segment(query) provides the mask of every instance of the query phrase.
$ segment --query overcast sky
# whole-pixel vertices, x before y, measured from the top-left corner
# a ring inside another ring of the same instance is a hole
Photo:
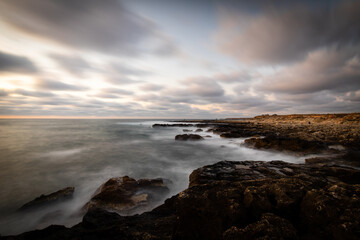
[[[264,114],[360,112],[360,1],[337,1],[333,0],[319,1],[261,1],[149,0],[0,0],[0,116],[114,117],[173,118],[208,118],[243,117]]]

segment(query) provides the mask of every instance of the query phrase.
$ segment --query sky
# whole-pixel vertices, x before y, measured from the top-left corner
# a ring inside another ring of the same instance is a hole
[[[248,117],[264,114],[331,113],[360,112],[360,0],[337,1],[263,0],[246,1],[186,0],[181,1],[167,0],[0,0],[0,117],[11,117],[154,118],[209,118]]]

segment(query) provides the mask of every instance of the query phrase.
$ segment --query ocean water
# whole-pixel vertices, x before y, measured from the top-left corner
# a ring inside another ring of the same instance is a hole
[[[183,142],[174,140],[175,135],[183,133],[183,128],[152,128],[153,123],[164,123],[164,120],[119,120],[115,119],[97,120],[72,119],[60,120],[51,119],[27,120],[22,119],[10,120],[1,119],[0,124],[0,235],[17,234],[26,231],[43,228],[51,224],[59,224],[71,226],[81,221],[82,217],[79,211],[99,186],[110,178],[128,175],[134,178],[155,178],[159,177],[171,180],[169,197],[187,188],[189,174],[196,168],[223,160],[261,160],[265,161],[280,160],[296,163],[304,163],[304,157],[300,157],[264,151],[249,149],[241,145],[244,139],[223,139],[216,135],[205,131],[196,134],[205,136],[212,135],[203,141]],[[71,200],[30,212],[18,212],[18,208],[42,194],[47,194],[69,186],[75,186],[74,196]],[[195,130],[194,126],[186,128]]]

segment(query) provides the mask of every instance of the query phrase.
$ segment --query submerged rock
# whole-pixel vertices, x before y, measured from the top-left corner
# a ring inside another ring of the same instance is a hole
[[[40,207],[44,207],[52,204],[67,200],[72,198],[75,188],[73,187],[68,187],[66,188],[65,188],[47,195],[42,195],[29,202],[25,204],[19,209],[20,211],[27,210],[32,210]]]
[[[160,178],[156,179],[141,179],[137,181],[134,179],[127,176],[122,177],[112,178],[107,181],[107,182],[100,186],[98,190],[94,194],[90,201],[85,205],[85,209],[87,210],[95,208],[99,208],[107,210],[114,211],[124,214],[129,214],[145,209],[165,197],[169,193],[169,189],[164,183],[163,179]]]
[[[84,217],[82,223],[70,228],[50,227],[40,231],[34,231],[13,237],[5,237],[4,239],[156,239],[203,239],[210,240],[227,239],[360,239],[360,170],[337,166],[323,166],[304,164],[292,164],[279,161],[266,162],[252,161],[236,162],[224,161],[197,169],[190,176],[189,188],[165,201],[163,205],[143,214],[125,217],[99,209],[91,208]]]
[[[175,140],[187,141],[188,140],[201,140],[205,139],[201,136],[196,134],[180,134],[182,135],[177,135],[175,136]]]

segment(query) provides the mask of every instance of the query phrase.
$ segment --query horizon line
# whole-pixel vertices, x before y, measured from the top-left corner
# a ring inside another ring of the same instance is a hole
[[[148,117],[131,116],[127,116],[123,117],[115,116],[104,117],[98,116],[53,116],[55,115],[49,116],[35,116],[15,115],[0,115],[0,119],[211,119],[209,118],[191,118],[171,117],[152,117],[146,116]]]

